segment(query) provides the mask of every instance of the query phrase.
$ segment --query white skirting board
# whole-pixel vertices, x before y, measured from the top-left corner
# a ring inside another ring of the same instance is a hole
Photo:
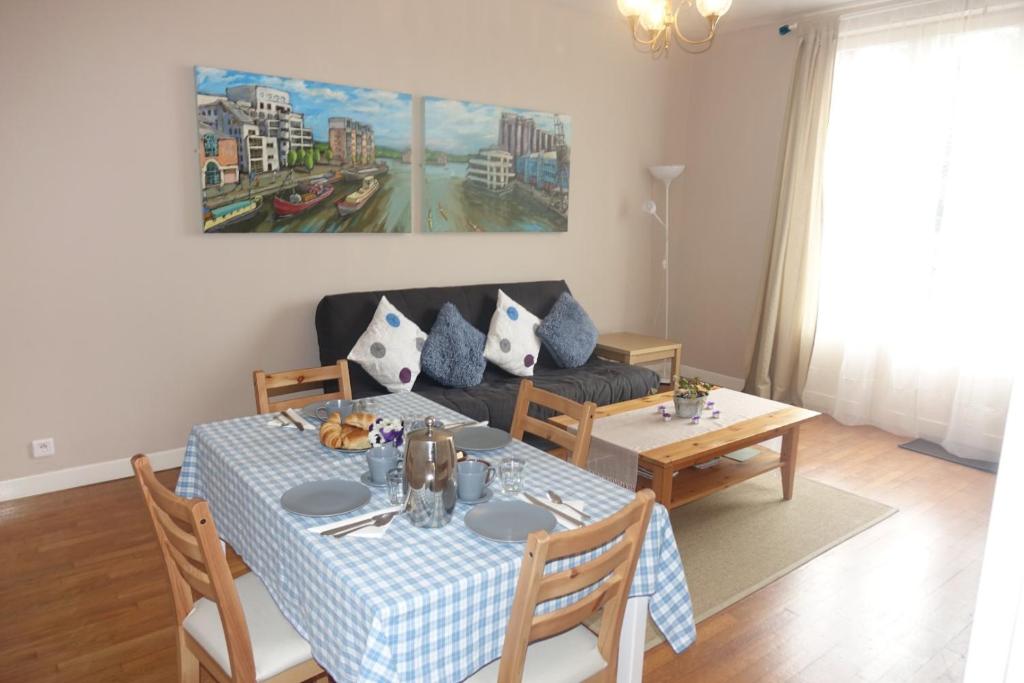
[[[0,501],[5,501],[125,478],[133,475],[130,463],[130,456],[125,458],[47,472],[15,479],[0,481]],[[153,467],[157,471],[180,467],[184,456],[184,447],[148,454]]]
[[[711,371],[704,370],[683,364],[680,368],[680,374],[684,377],[697,377],[721,387],[741,392],[746,380],[734,377]]]

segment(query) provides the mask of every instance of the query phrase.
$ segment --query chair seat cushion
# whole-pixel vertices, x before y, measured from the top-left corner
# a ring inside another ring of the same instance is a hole
[[[607,665],[597,648],[597,637],[583,625],[548,639],[534,642],[528,647],[522,680],[532,683],[578,683],[603,670]],[[500,658],[488,664],[466,679],[466,683],[496,683],[501,660]]]
[[[257,681],[263,681],[313,658],[310,646],[295,630],[282,614],[258,577],[250,572],[236,579],[235,584],[243,610],[250,636],[254,659]],[[185,631],[202,646],[214,661],[227,673],[231,673],[228,651],[217,604],[205,598],[200,598],[182,624]]]

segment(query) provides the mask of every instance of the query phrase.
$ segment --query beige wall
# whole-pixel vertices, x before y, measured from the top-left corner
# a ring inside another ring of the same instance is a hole
[[[770,226],[776,193],[782,128],[796,47],[795,37],[781,38],[772,26],[721,34],[709,52],[685,60],[673,57],[673,67],[679,69],[671,107],[686,124],[677,124],[670,139],[676,159],[687,164],[681,185],[672,187],[673,222],[671,324],[672,335],[683,343],[684,364],[734,377],[745,378],[766,269]],[[681,128],[686,133],[679,138],[675,135]]]
[[[655,63],[632,50],[622,24],[611,16],[576,11],[548,1],[357,2],[345,0],[211,2],[5,0],[0,7],[0,81],[3,87],[0,180],[3,238],[0,260],[0,359],[0,480],[184,445],[191,424],[253,412],[249,372],[316,364],[313,308],[323,294],[364,289],[565,277],[602,330],[621,329],[660,330],[660,239],[636,208],[652,189],[645,166],[663,160],[666,136],[685,129],[687,112],[669,108],[667,83],[678,96],[690,89],[680,57]],[[270,236],[202,236],[197,222],[198,182],[192,66],[198,64],[564,112],[573,116],[572,224],[567,235]],[[763,218],[734,206],[724,217],[708,208],[687,223],[694,228],[705,222],[723,245],[763,240]],[[28,454],[30,439],[55,436],[57,456],[35,461]],[[700,329],[681,322],[693,361],[720,359],[706,350],[697,353]],[[728,164],[698,138],[693,167]],[[702,263],[692,252],[716,247],[702,238],[678,258],[693,267]],[[747,155],[738,139],[728,156],[740,163]],[[708,306],[680,308],[686,322]],[[712,116],[708,107],[694,108],[704,126]],[[723,184],[723,174],[713,174],[701,187]],[[720,92],[707,105],[730,103]],[[721,186],[715,195],[738,205]]]

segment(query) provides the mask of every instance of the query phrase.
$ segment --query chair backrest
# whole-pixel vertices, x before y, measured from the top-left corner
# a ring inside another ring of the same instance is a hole
[[[645,489],[620,511],[606,519],[578,529],[552,534],[544,531],[532,532],[527,540],[509,623],[506,632],[498,673],[498,683],[510,683],[521,681],[528,643],[556,635],[579,625],[600,610],[601,618],[598,633],[598,649],[607,666],[594,680],[614,681],[616,677],[618,650],[626,603],[655,499],[653,491]],[[580,565],[554,573],[544,574],[547,562],[599,549],[600,554]],[[585,596],[565,606],[539,616],[535,614],[538,603],[573,594],[593,586]]]
[[[597,406],[591,401],[581,404],[559,395],[535,387],[531,381],[523,379],[520,386],[510,431],[513,438],[522,439],[526,431],[556,444],[569,452],[571,462],[581,468],[586,468],[594,416]],[[577,430],[573,432],[563,429],[543,420],[529,415],[529,409],[532,404],[539,405],[557,413],[569,416],[577,421]]]
[[[262,414],[284,410],[288,408],[298,408],[315,401],[341,399],[352,399],[352,393],[347,360],[339,360],[335,365],[286,371],[275,373],[266,373],[261,370],[254,371],[253,380],[258,414]],[[307,395],[294,398],[271,401],[272,397],[284,394],[292,394],[322,387],[331,382],[338,382],[338,391],[320,394]]]
[[[255,667],[252,649],[244,614],[227,560],[207,504],[204,500],[179,498],[162,485],[155,476],[147,456],[140,454],[132,458],[131,463],[144,498],[167,569],[179,629],[194,606],[193,591],[217,604],[228,649],[232,681],[255,681]]]

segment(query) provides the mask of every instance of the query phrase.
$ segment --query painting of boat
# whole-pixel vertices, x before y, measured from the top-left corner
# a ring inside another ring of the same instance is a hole
[[[371,176],[363,179],[361,187],[348,195],[342,200],[337,201],[335,205],[340,216],[345,217],[350,215],[360,210],[376,193],[380,187],[379,181],[375,177]]]
[[[311,183],[300,183],[293,188],[274,197],[273,202],[274,212],[277,217],[285,217],[299,214],[325,201],[334,191],[334,186],[322,179]]]
[[[253,198],[235,202],[219,207],[206,210],[204,217],[204,232],[216,232],[228,226],[245,220],[255,215],[258,211],[262,204],[262,197],[258,195]]]
[[[413,106],[411,94],[365,87],[312,81],[290,76],[256,73],[197,65],[195,72],[196,137],[188,141],[197,156],[202,202],[190,210],[199,217],[204,232],[280,234],[285,233],[407,233],[412,230],[412,176],[418,171],[411,164]],[[376,178],[379,188],[340,212],[334,203],[362,189],[366,178]]]
[[[380,161],[375,164],[357,168],[345,169],[342,173],[345,179],[351,181],[360,181],[366,178],[387,174],[390,168],[386,162]]]

